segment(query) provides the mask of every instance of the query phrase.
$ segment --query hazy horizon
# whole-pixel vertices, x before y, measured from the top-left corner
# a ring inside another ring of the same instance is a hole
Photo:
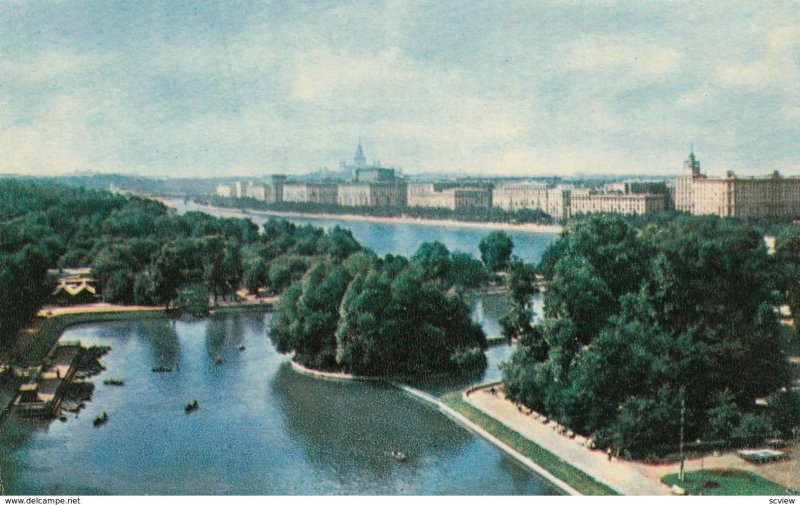
[[[777,170],[788,175],[800,173],[800,10],[797,2],[672,2],[666,3],[549,1],[469,2],[343,2],[326,5],[257,1],[201,2],[157,1],[141,3],[13,1],[0,4],[0,70],[0,174],[57,175],[80,171],[161,177],[256,176],[274,172],[297,176],[324,167],[336,172],[340,161],[351,161],[360,135],[367,158],[410,174],[431,173],[496,176],[601,175],[678,175],[692,142],[705,172],[717,176],[730,169],[741,175],[758,175]]]

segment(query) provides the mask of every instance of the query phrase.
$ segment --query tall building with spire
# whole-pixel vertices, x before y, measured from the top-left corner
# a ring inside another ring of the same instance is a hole
[[[361,138],[359,136],[358,144],[354,158],[354,166],[357,168],[365,168],[367,164],[367,161],[362,148]]]
[[[684,162],[684,173],[676,178],[675,189],[675,210],[694,213],[694,180],[704,177],[700,172],[700,163],[695,156],[692,148],[688,157]]]
[[[751,218],[800,218],[800,179],[795,177],[783,177],[776,171],[765,177],[737,177],[733,171],[727,171],[725,176],[721,178],[708,177],[700,172],[700,163],[691,151],[688,158],[684,163],[684,174],[676,178],[675,189],[675,206],[677,210],[699,215],[711,214],[726,217]]]
[[[700,177],[700,162],[696,158],[693,152],[693,148],[692,148],[688,157],[684,162],[684,174],[693,177]]]
[[[354,182],[366,182],[387,183],[394,182],[397,177],[394,168],[382,167],[379,162],[368,163],[364,151],[362,144],[361,137],[359,137],[358,143],[352,165],[345,162],[340,163],[340,168],[344,171],[350,171]]]
[[[364,152],[360,136],[358,142],[352,166],[344,162],[340,165],[343,170],[350,170],[353,178],[350,182],[338,185],[338,192],[337,201],[340,206],[358,206],[387,207],[406,206],[406,185],[404,179],[396,176],[395,169],[380,166],[379,162],[368,164]]]

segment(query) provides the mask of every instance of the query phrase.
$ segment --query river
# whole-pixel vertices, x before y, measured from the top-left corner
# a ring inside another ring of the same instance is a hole
[[[473,495],[556,494],[558,490],[479,437],[457,425],[437,411],[391,387],[375,383],[343,383],[310,378],[292,371],[287,356],[278,354],[269,339],[269,313],[219,314],[207,319],[155,320],[89,324],[69,328],[61,338],[113,347],[103,360],[107,370],[93,379],[96,389],[85,410],[68,416],[66,422],[19,420],[10,415],[0,426],[0,483],[7,494],[461,494]],[[398,230],[404,249],[390,252],[406,253],[433,235],[452,248],[470,251],[470,242],[486,230],[463,229],[417,234]],[[473,314],[490,335],[498,333],[496,318],[505,309],[502,294],[477,297]],[[482,381],[500,377],[497,365],[511,353],[509,345],[489,349],[489,365]],[[353,230],[359,241],[381,253],[366,237],[391,233],[391,227],[377,233],[369,226]],[[109,414],[109,423],[95,428],[91,420],[103,411]],[[196,397],[200,409],[187,415],[182,406]],[[102,384],[107,377],[122,377],[126,383],[122,387]],[[399,462],[390,455],[393,449],[409,454],[408,462]],[[172,373],[152,373],[152,366],[174,366]],[[352,229],[353,221],[341,224]]]
[[[162,200],[181,213],[188,211],[201,211],[220,217],[231,217],[248,218],[259,224],[263,224],[268,219],[283,219],[300,225],[309,224],[327,229],[337,226],[350,229],[357,240],[363,245],[382,255],[389,253],[412,256],[423,242],[440,241],[452,251],[467,252],[478,258],[480,257],[478,246],[482,238],[493,232],[489,228],[465,226],[457,224],[450,226],[435,226],[423,224],[398,222],[378,222],[355,220],[340,220],[325,217],[273,216],[260,212],[244,213],[236,210],[218,209],[197,205],[191,202],[185,203],[181,200]],[[504,230],[514,241],[514,254],[529,262],[539,261],[542,253],[548,244],[557,237],[557,233]]]
[[[220,217],[248,218],[260,225],[270,219],[283,219],[299,225],[309,224],[327,229],[339,226],[349,229],[361,244],[381,255],[388,253],[412,256],[423,242],[440,241],[452,251],[461,251],[480,257],[479,242],[493,230],[485,228],[455,225],[451,226],[433,226],[424,224],[395,222],[377,222],[354,220],[338,220],[326,217],[273,216],[260,212],[245,213],[240,211],[203,206],[177,199],[164,199],[164,203],[182,213],[189,211],[201,211]],[[473,319],[480,322],[487,336],[496,337],[502,333],[498,320],[507,310],[507,300],[505,294],[481,294],[472,297],[473,305]],[[506,231],[514,243],[513,253],[526,261],[538,262],[547,245],[556,238],[557,234],[549,232]],[[542,315],[542,299],[537,295],[534,299],[535,315]]]

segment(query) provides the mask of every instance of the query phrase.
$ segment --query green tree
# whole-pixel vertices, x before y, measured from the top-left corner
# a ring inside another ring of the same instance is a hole
[[[243,272],[240,245],[235,239],[226,240],[222,235],[213,235],[200,238],[197,244],[202,257],[203,281],[207,291],[213,298],[213,305],[217,305],[219,296],[225,297],[235,293],[241,283]]]
[[[0,342],[9,342],[13,337],[16,331],[24,325],[35,313],[49,292],[46,282],[46,275],[47,267],[45,258],[34,246],[26,245],[17,252],[10,254],[0,252],[0,280],[6,288],[0,294]]]
[[[193,282],[193,283],[184,284],[180,286],[177,293],[176,304],[183,311],[187,311],[195,315],[208,313],[208,294],[204,286],[200,283]]]
[[[481,287],[487,285],[491,278],[491,274],[480,261],[469,254],[460,252],[453,252],[450,259],[449,278],[449,284],[466,289],[472,289]]]
[[[308,258],[296,256],[280,256],[269,263],[268,286],[274,293],[280,293],[294,283],[298,281],[311,266],[311,262]]]
[[[540,330],[548,349],[544,357],[532,338],[523,339],[503,372],[508,396],[540,409],[581,433],[594,436],[604,444],[635,456],[674,451],[678,398],[685,398],[687,439],[721,437],[735,444],[752,444],[777,431],[785,432],[791,417],[758,412],[754,399],[772,395],[788,385],[790,375],[782,335],[775,313],[775,270],[758,231],[740,222],[707,217],[682,217],[638,232],[617,219],[596,218],[568,226],[553,246],[543,269],[550,282],[544,296],[546,320]]]
[[[347,270],[341,266],[333,267],[322,262],[313,268],[304,276],[303,281],[286,292],[275,308],[275,316],[271,334],[281,352],[294,351],[296,360],[305,365],[317,368],[332,369],[336,367],[336,339],[335,335],[339,318],[338,307],[350,280]]]
[[[482,262],[491,270],[496,272],[505,269],[510,261],[514,245],[512,240],[504,231],[494,231],[480,241],[479,246]]]
[[[223,289],[223,294],[234,296],[236,292],[242,284],[243,276],[243,270],[241,248],[240,244],[236,241],[227,241],[224,248],[224,256],[222,261],[223,277],[224,284]]]
[[[777,286],[781,291],[784,299],[791,309],[795,328],[800,327],[800,230],[796,227],[791,227],[776,237],[775,249]]]
[[[243,267],[243,283],[250,293],[257,294],[259,289],[267,286],[269,279],[269,264],[262,257],[256,257],[248,260]]]
[[[526,336],[528,345],[537,347],[535,353],[538,357],[535,361],[541,361],[545,359],[547,352],[547,345],[540,331],[531,324],[534,316],[532,298],[537,292],[535,272],[535,267],[517,258],[513,258],[509,265],[507,276],[509,303],[509,308],[499,321],[504,335],[509,341]]]
[[[151,298],[155,303],[164,304],[168,309],[177,296],[178,287],[185,282],[185,277],[182,272],[180,266],[180,256],[176,254],[176,250],[172,247],[165,245],[156,257],[152,267],[152,272],[150,276],[151,288]]]
[[[104,300],[110,303],[123,304],[129,304],[135,302],[134,289],[134,275],[129,271],[116,270],[108,279],[103,290],[103,296]]]
[[[342,261],[351,255],[361,250],[361,246],[354,237],[350,230],[342,228],[337,225],[332,228],[325,240],[321,241],[320,254],[327,254],[337,261]]]
[[[450,251],[443,243],[437,241],[422,243],[410,260],[419,266],[423,275],[426,280],[443,280],[449,277],[451,269]]]
[[[137,305],[151,305],[155,303],[153,298],[154,294],[154,287],[151,274],[149,271],[144,271],[137,274],[134,279],[134,300]]]
[[[466,367],[481,370],[485,367],[485,358],[482,352],[485,347],[485,336],[480,327],[469,319],[469,307],[462,295],[452,290],[446,291],[439,285],[425,282],[426,274],[412,264],[396,273],[378,268],[364,277],[358,277],[351,284],[342,301],[342,319],[337,336],[340,351],[338,357],[343,368],[352,372],[371,375],[423,375]]]

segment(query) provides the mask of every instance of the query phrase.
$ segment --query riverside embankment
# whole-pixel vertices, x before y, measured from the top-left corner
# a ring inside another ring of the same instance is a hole
[[[555,224],[549,225],[534,223],[516,223],[465,221],[445,219],[437,219],[419,218],[402,215],[389,217],[383,216],[373,216],[365,214],[331,213],[311,213],[265,210],[246,208],[220,207],[195,203],[191,203],[192,207],[211,213],[218,211],[287,218],[300,218],[328,220],[354,221],[391,224],[406,224],[441,227],[462,227],[489,230],[500,230],[539,233],[559,233],[563,230],[563,226]],[[175,200],[159,199],[167,205],[174,205]]]
[[[609,459],[605,452],[588,447],[584,438],[567,436],[560,430],[558,424],[524,408],[520,408],[504,396],[501,388],[476,387],[464,392],[455,402],[449,401],[474,419],[490,419],[493,426],[492,432],[509,431],[538,445],[538,450],[556,454],[563,461],[607,486],[627,495],[669,495],[672,491],[660,481],[665,475],[676,474],[679,470],[679,462],[675,461],[654,464],[615,458]],[[738,457],[735,450],[686,459],[685,466],[687,472],[718,469],[736,471],[752,472],[790,493],[795,493],[800,486],[800,476],[797,472],[797,447],[787,447],[790,458],[784,461],[763,465],[753,465]]]
[[[219,217],[229,217],[248,218],[260,225],[273,218],[284,219],[298,225],[308,224],[319,227],[328,228],[339,226],[350,230],[361,245],[371,249],[380,255],[388,254],[412,256],[423,242],[440,241],[452,251],[466,252],[480,258],[479,243],[491,230],[502,229],[510,235],[515,244],[514,253],[526,261],[538,262],[547,245],[558,236],[560,228],[526,224],[512,225],[505,223],[477,223],[446,221],[437,221],[396,218],[381,218],[366,216],[353,216],[329,215],[269,214],[258,212],[244,212],[239,209],[223,209],[182,202],[184,200],[171,200],[166,203],[175,208],[178,212],[201,211]]]
[[[537,474],[543,477],[560,489],[563,493],[574,496],[583,494],[568,483],[554,475],[531,458],[525,455],[491,433],[436,397],[426,392],[394,380],[365,376],[361,376],[338,372],[329,372],[311,369],[292,360],[291,365],[293,369],[299,373],[317,378],[340,381],[353,381],[384,382],[394,387],[415,399],[431,406],[453,421],[472,432],[480,436],[511,457]]]

